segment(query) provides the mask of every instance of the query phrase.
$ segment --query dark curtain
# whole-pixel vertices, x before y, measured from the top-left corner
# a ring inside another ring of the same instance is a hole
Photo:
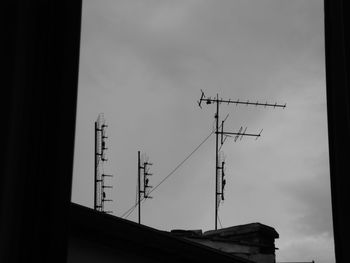
[[[4,45],[2,63],[5,67],[1,89],[1,123],[2,131],[1,150],[2,154],[0,188],[0,262],[65,262],[67,245],[67,224],[71,190],[75,125],[81,15],[81,1],[72,0],[48,1],[12,1],[8,4],[2,4],[2,10],[6,18],[6,26],[1,38]]]
[[[349,184],[347,183],[350,175],[350,113],[349,78],[350,74],[349,67],[350,63],[349,56],[349,34],[350,30],[349,26],[349,1],[345,0],[325,0],[325,35],[326,57],[326,73],[327,95],[328,124],[331,182],[332,207],[336,258],[336,262],[347,262],[347,240],[350,235],[349,196]]]

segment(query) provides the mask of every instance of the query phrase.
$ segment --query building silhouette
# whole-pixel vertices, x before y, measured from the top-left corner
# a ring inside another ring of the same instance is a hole
[[[207,231],[203,233],[201,230],[190,230],[186,231],[182,230],[172,230],[171,233],[177,236],[181,236],[188,240],[214,248],[229,254],[248,259],[254,262],[263,263],[276,263],[275,250],[276,250],[275,243],[275,239],[280,237],[274,228],[260,223],[250,223],[250,224],[228,227],[216,230]]]
[[[70,207],[69,216],[69,227],[68,244],[67,263],[78,263],[82,262],[87,263],[128,262],[190,262],[253,263],[254,261],[249,260],[213,247],[204,245],[186,238],[180,237],[166,231],[162,231],[121,218],[99,212],[89,208],[76,204],[72,203]]]

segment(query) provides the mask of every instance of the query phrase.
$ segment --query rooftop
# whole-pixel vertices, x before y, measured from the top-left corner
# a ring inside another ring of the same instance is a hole
[[[74,237],[80,239],[89,240],[102,245],[110,247],[116,250],[128,251],[131,253],[138,253],[143,255],[162,254],[173,259],[179,260],[176,262],[200,262],[213,260],[213,262],[219,261],[223,263],[227,262],[248,263],[252,263],[253,261],[242,258],[180,237],[178,237],[166,231],[159,230],[111,215],[102,213],[80,205],[72,203],[70,209],[70,237]]]

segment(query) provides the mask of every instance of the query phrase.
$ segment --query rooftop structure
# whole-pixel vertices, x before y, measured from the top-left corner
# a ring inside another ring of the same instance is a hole
[[[89,208],[72,203],[70,209],[68,251],[68,258],[67,262],[71,263],[78,262],[92,263],[116,262],[189,262],[254,263],[252,261],[203,244],[179,237],[168,232],[159,230],[117,217],[108,214],[104,214]]]
[[[181,237],[188,240],[217,249],[226,253],[248,259],[260,263],[275,263],[275,239],[280,237],[274,228],[268,226],[260,223],[251,223],[242,225],[229,227],[216,230],[207,231],[203,233],[201,230],[172,230],[171,233],[175,236]]]

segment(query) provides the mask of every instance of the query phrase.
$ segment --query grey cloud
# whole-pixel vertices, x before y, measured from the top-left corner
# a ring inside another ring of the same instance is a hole
[[[260,93],[259,87],[266,86],[266,77],[271,75],[284,64],[294,64],[296,68],[308,66],[309,62],[302,61],[298,62],[298,57],[305,56],[319,57],[320,43],[319,39],[313,40],[315,34],[311,34],[318,14],[311,1],[302,9],[298,9],[300,4],[281,4],[281,1],[269,1],[261,3],[248,1],[190,2],[195,4],[195,8],[191,8],[182,1],[180,7],[187,10],[187,19],[176,27],[154,29],[149,26],[149,22],[159,12],[168,12],[170,16],[174,5],[171,1],[161,2],[163,8],[159,8],[159,2],[152,2],[148,5],[144,5],[139,0],[128,6],[122,0],[119,8],[112,7],[118,5],[110,2],[111,8],[106,9],[115,10],[114,19],[103,19],[103,13],[98,15],[97,23],[93,23],[92,29],[114,48],[123,52],[124,48],[135,54],[145,62],[148,69],[177,89],[187,89],[189,79],[200,85],[215,85],[224,90],[235,88],[235,92],[239,94]],[[162,19],[168,19],[165,13]],[[92,33],[90,37],[97,37]],[[162,23],[161,18],[157,23]]]
[[[315,174],[299,180],[294,183],[290,182],[287,184],[282,185],[282,190],[280,190],[292,199],[297,205],[290,205],[291,212],[298,216],[294,222],[290,222],[293,227],[302,235],[319,235],[325,233],[332,237],[332,214],[331,207],[330,188],[328,168],[328,158],[320,158],[317,160],[312,160],[311,170],[309,172]]]
[[[135,154],[138,149],[147,152],[154,163],[154,182],[158,182],[200,142],[210,132],[214,114],[214,107],[205,107],[201,110],[196,103],[202,88],[210,97],[218,93],[225,98],[286,102],[288,108],[284,111],[243,107],[221,107],[221,116],[231,113],[225,127],[229,130],[237,130],[242,125],[247,125],[250,132],[264,128],[263,138],[253,145],[248,138],[236,144],[227,140],[224,150],[229,155],[228,160],[229,169],[235,177],[227,196],[233,196],[234,209],[229,211],[223,221],[236,223],[237,210],[242,223],[251,218],[262,218],[266,212],[254,202],[257,192],[262,203],[269,203],[273,199],[267,218],[271,217],[276,222],[295,215],[301,215],[297,221],[284,225],[297,236],[330,232],[329,199],[327,185],[327,166],[321,164],[319,156],[326,156],[323,130],[318,136],[305,135],[305,131],[313,132],[323,128],[325,109],[324,78],[323,12],[321,0],[294,1],[204,0],[165,1],[121,0],[88,1],[83,2],[83,15],[74,177],[72,193],[72,200],[86,205],[92,203],[93,154],[93,139],[91,125],[99,112],[104,112],[109,124],[109,149],[110,171],[116,174],[113,209],[118,215],[127,210],[134,201],[135,187]],[[212,188],[214,141],[213,138],[175,175],[155,192],[154,199],[145,205],[144,213],[147,224],[165,229],[184,226],[212,229]],[[285,182],[279,194],[261,190],[267,181],[276,183],[273,190]],[[235,202],[250,195],[254,211],[243,202]],[[234,188],[237,183],[246,183],[247,192],[238,191]],[[316,178],[316,183],[311,179],[299,180],[300,174]],[[287,211],[278,211],[284,207],[280,199],[288,201]],[[172,210],[174,206],[183,212],[181,217]],[[250,160],[259,160],[260,170]],[[246,175],[259,175],[250,181]],[[202,185],[198,191],[193,191],[197,185]],[[288,175],[280,176],[288,168]],[[298,173],[298,178],[287,179]],[[238,172],[243,175],[241,179],[236,176]],[[260,173],[266,170],[263,179]],[[157,211],[157,216],[149,211]]]

